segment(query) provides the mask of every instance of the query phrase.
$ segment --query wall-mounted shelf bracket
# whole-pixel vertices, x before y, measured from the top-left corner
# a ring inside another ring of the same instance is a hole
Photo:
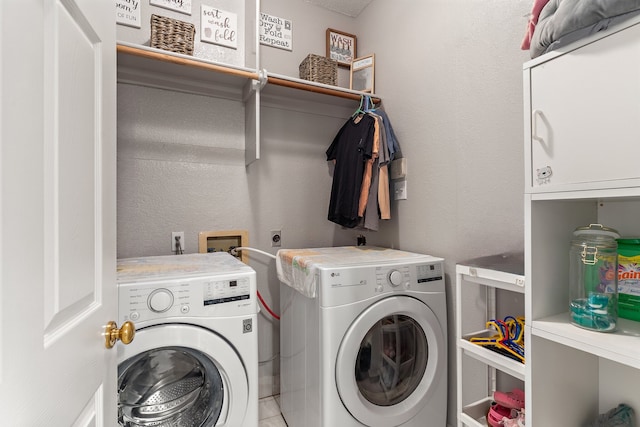
[[[258,92],[263,89],[266,85],[268,81],[267,73],[264,69],[257,72],[258,79],[253,79],[250,81],[250,85],[247,85],[245,92],[243,96],[245,103],[252,94]]]
[[[252,80],[251,83],[251,89],[254,91],[258,91],[264,88],[268,81],[268,77],[266,69],[260,69],[262,70],[258,70],[258,79],[256,80]]]
[[[254,85],[256,85],[260,88],[255,90],[258,90],[264,88],[268,81],[268,74],[266,69],[262,69],[258,71],[258,81],[254,81]]]

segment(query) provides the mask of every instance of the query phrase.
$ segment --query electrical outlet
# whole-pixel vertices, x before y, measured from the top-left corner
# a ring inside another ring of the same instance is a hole
[[[398,181],[394,182],[394,200],[403,200],[407,199],[407,181],[405,180],[400,180],[402,181]]]
[[[279,247],[281,246],[282,234],[281,230],[272,230],[271,233],[271,246],[274,247]]]
[[[171,252],[174,254],[180,254],[184,252],[186,248],[185,245],[184,232],[172,232],[171,237]],[[179,240],[180,246],[180,250],[181,251],[177,252],[176,243],[176,238],[180,239]]]

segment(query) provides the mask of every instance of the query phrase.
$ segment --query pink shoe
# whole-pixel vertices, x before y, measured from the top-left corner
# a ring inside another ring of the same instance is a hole
[[[511,410],[500,405],[496,403],[492,403],[487,415],[487,421],[490,427],[501,427],[501,421],[505,418],[509,419],[510,413],[511,415]]]
[[[494,401],[500,405],[506,408],[519,410],[525,408],[525,396],[523,391],[519,389],[515,388],[510,392],[495,391],[493,395]]]

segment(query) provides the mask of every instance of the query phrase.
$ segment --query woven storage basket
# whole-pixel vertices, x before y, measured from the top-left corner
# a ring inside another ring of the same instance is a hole
[[[300,78],[303,79],[334,86],[337,84],[337,61],[329,58],[313,54],[309,54],[302,62],[299,67]]]
[[[151,35],[150,46],[156,48],[189,55],[193,55],[195,28],[193,24],[165,17],[151,14]]]

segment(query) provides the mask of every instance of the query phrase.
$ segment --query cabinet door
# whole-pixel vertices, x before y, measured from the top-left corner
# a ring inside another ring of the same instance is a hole
[[[640,144],[638,138],[640,127],[640,23],[530,68],[531,157],[531,184],[535,191],[559,190],[558,186],[594,187],[588,184],[600,181],[603,188],[622,185],[619,180],[640,178],[640,171],[635,162],[640,156]]]

